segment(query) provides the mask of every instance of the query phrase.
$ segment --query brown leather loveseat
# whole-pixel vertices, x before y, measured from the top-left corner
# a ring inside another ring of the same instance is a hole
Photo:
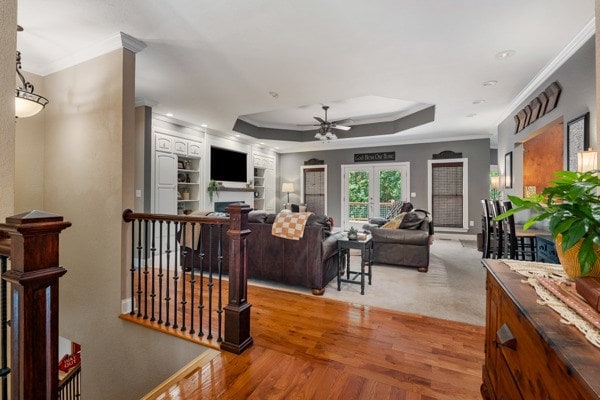
[[[427,211],[418,209],[403,213],[403,217],[397,227],[384,227],[389,220],[380,218],[369,220],[370,224],[363,227],[372,233],[373,248],[373,256],[374,262],[378,263],[391,264],[418,268],[418,272],[427,272],[430,258],[430,250],[429,248],[433,238],[433,224]],[[409,209],[412,209],[412,205],[410,205]]]
[[[337,241],[335,234],[331,234],[331,229],[328,217],[311,214],[306,224],[303,237],[299,240],[292,240],[276,237],[271,234],[272,225],[275,215],[257,211],[252,211],[249,215],[249,227],[251,232],[247,237],[247,270],[248,278],[267,280],[310,288],[315,295],[322,295],[327,284],[337,275],[338,262]],[[205,271],[209,269],[209,259],[212,259],[213,274],[217,272],[217,246],[219,233],[218,229],[209,230],[209,225],[203,225],[201,232],[205,256],[202,264]],[[229,250],[229,240],[224,229],[222,246],[223,256],[222,274],[228,274]],[[191,248],[185,247],[187,254],[183,258],[183,265],[189,269],[192,265]],[[194,250],[193,255],[193,265],[198,269],[201,262],[200,250]],[[209,251],[209,242],[212,246],[212,251]],[[212,240],[207,240],[212,235]]]

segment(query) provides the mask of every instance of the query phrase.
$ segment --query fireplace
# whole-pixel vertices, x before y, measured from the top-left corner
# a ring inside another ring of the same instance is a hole
[[[225,212],[225,208],[231,204],[239,203],[244,204],[245,204],[245,202],[240,200],[236,201],[230,201],[214,202],[214,211],[217,212]]]

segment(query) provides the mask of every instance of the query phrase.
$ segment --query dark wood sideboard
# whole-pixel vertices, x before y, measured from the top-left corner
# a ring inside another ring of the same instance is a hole
[[[485,363],[483,367],[483,380],[481,391],[483,398],[503,400],[530,399],[540,400],[545,399],[561,400],[566,399],[600,399],[600,349],[594,346],[574,327],[561,323],[559,314],[545,305],[538,304],[535,290],[529,285],[522,282],[523,277],[509,269],[507,265],[498,260],[484,259],[483,263],[487,270],[486,288],[487,292],[487,305],[485,351]]]

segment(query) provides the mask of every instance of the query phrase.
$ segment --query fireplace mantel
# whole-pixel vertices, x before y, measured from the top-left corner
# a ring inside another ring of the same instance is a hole
[[[254,192],[254,188],[240,187],[241,188],[232,187],[228,187],[220,186],[218,190],[218,191],[229,192]]]

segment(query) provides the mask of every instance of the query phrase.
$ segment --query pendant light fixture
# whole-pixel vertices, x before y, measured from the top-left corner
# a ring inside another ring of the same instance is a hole
[[[34,93],[34,87],[30,82],[26,81],[20,70],[21,70],[21,54],[18,50],[16,53],[16,73],[20,83],[16,88],[15,109],[15,116],[18,118],[23,118],[35,115],[41,111],[49,102],[47,98]],[[20,26],[17,26],[17,31],[21,31],[24,29]]]

